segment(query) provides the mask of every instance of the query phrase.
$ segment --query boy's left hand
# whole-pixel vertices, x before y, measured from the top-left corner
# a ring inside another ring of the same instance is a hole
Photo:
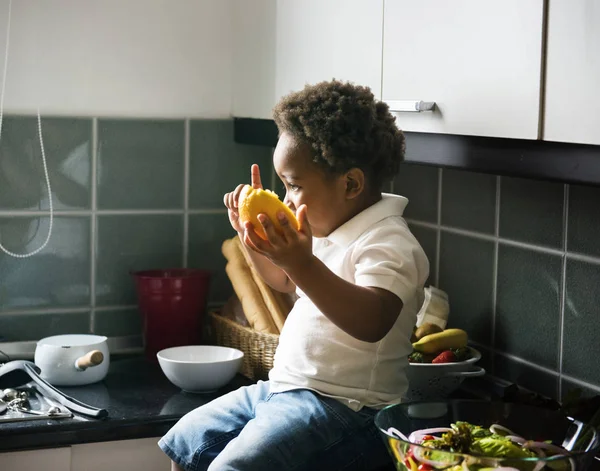
[[[261,254],[285,271],[289,273],[300,269],[312,259],[312,232],[308,223],[306,205],[301,205],[296,213],[296,217],[299,223],[299,231],[292,226],[283,212],[278,213],[279,222],[282,227],[282,233],[278,233],[269,217],[265,214],[259,214],[258,218],[268,239],[264,240],[257,235],[251,223],[247,222],[244,227],[244,241],[249,248]]]

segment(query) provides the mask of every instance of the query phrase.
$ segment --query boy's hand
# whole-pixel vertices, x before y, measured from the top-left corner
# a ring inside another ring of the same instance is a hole
[[[243,239],[247,246],[266,257],[273,263],[278,266],[289,274],[300,269],[313,259],[312,246],[312,232],[308,223],[306,205],[301,205],[296,214],[300,227],[297,231],[282,211],[277,215],[282,228],[281,234],[276,231],[272,222],[266,214],[260,214],[258,218],[268,239],[267,241],[260,238],[254,230],[251,223],[247,223],[244,227],[245,231]]]
[[[239,184],[233,192],[227,193],[224,196],[224,203],[228,210],[229,219],[232,226],[238,233],[242,233],[244,229],[242,222],[239,217],[238,206],[239,196],[245,184]],[[253,164],[251,167],[251,183],[254,189],[263,189],[261,181],[259,168],[257,164]]]

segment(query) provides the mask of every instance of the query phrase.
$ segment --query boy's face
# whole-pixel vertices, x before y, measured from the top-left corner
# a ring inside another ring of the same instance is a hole
[[[302,204],[307,205],[307,217],[314,237],[325,237],[350,218],[350,210],[346,196],[346,183],[345,176],[331,176],[327,174],[313,162],[311,150],[305,144],[299,143],[286,133],[282,133],[273,155],[273,162],[276,173],[283,183],[286,190],[284,201],[294,212]]]

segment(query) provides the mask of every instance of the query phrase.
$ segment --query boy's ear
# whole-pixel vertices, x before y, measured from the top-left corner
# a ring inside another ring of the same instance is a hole
[[[365,177],[364,173],[361,169],[357,168],[352,168],[347,172],[345,176],[346,188],[346,196],[348,199],[352,199],[356,197],[362,193],[364,189],[365,181]]]

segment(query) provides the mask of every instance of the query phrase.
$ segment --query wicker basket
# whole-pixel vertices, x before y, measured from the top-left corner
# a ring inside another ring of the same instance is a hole
[[[231,320],[220,315],[218,311],[210,311],[209,315],[211,331],[210,335],[211,341],[217,345],[239,349],[244,353],[244,358],[240,373],[248,378],[252,380],[266,380],[273,365],[273,359],[279,340],[279,334],[262,333],[248,327],[243,326]]]

